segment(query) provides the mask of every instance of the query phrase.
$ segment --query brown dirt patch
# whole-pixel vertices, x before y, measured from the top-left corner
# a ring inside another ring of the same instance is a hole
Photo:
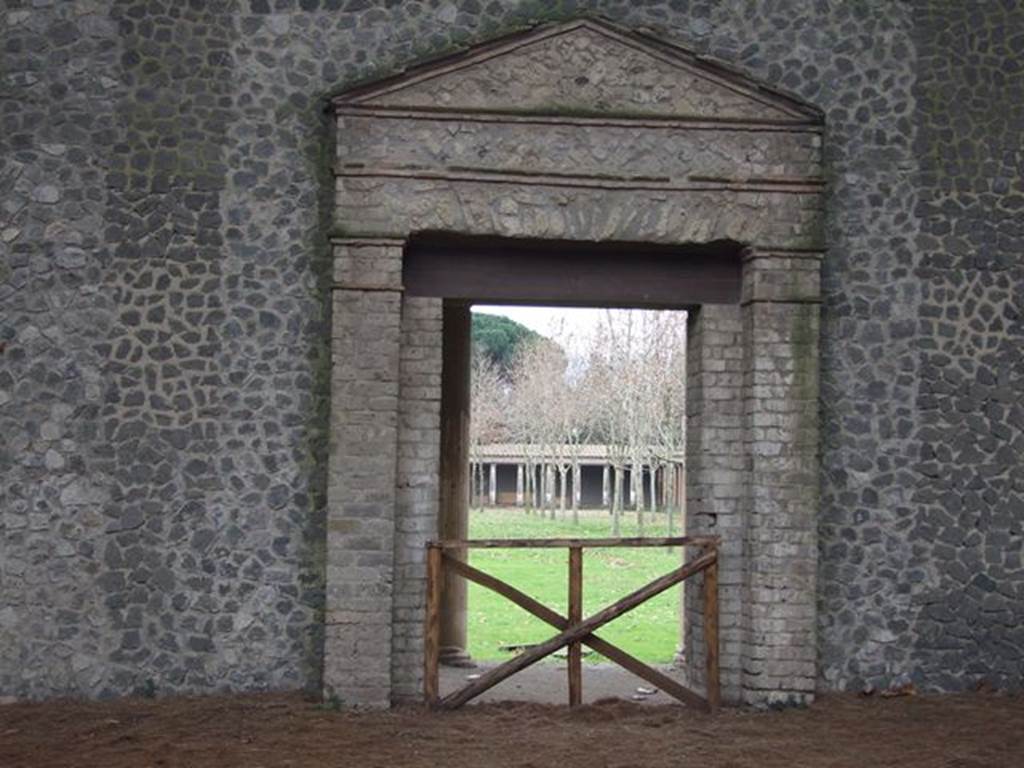
[[[426,713],[416,708],[361,714],[324,711],[298,695],[276,695],[128,700],[100,703],[56,702],[0,707],[0,767],[13,768],[100,766],[104,768],[185,767],[346,766],[356,768],[452,768],[492,766],[579,768],[689,766],[732,768],[907,766],[962,768],[1024,767],[1024,697],[987,694],[893,698],[826,696],[809,709],[774,712],[727,710],[715,718],[676,707],[643,707],[614,699],[576,710],[533,704],[488,704],[449,713]]]

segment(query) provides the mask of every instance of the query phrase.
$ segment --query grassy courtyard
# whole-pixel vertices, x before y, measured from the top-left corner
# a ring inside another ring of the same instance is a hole
[[[660,548],[584,549],[584,617],[679,565],[682,555],[681,549]],[[468,643],[471,655],[478,660],[497,660],[509,658],[511,652],[501,650],[502,646],[531,644],[548,639],[555,630],[491,591],[471,583],[469,587]],[[565,615],[567,604],[567,551],[563,549],[472,550],[470,564],[502,579]],[[644,661],[655,663],[671,662],[679,641],[680,587],[676,587],[645,603],[603,628],[598,634]],[[552,520],[517,509],[471,511],[470,537],[479,538],[611,537],[611,518],[605,511],[586,511],[577,526],[569,519]],[[666,515],[646,513],[644,536],[668,535]],[[622,516],[621,536],[639,536],[634,513],[628,512]],[[590,663],[604,660],[595,654],[583,656]],[[679,535],[677,519],[675,535]]]

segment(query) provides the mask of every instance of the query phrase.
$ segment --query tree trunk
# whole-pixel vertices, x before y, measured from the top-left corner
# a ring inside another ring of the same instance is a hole
[[[566,496],[567,488],[566,478],[567,472],[565,466],[560,464],[558,468],[559,486],[560,484],[560,511],[562,519],[564,519],[567,507],[567,500]]]
[[[572,473],[572,502],[573,520],[574,524],[579,524],[579,505],[582,491],[580,466],[578,460],[575,458]]]
[[[657,496],[657,471],[656,467],[652,462],[649,479],[649,493],[650,491],[649,507],[650,511],[655,513],[658,511]]]
[[[547,501],[549,513],[549,519],[553,520],[556,519],[555,487],[555,470],[551,465],[547,465],[545,473],[546,485]]]
[[[667,516],[668,538],[673,536],[674,523],[676,474],[676,468],[674,464],[666,465],[664,480],[664,502]]]
[[[546,512],[545,495],[544,464],[540,462],[537,467],[536,488],[537,510],[542,518]]]
[[[634,461],[632,468],[631,483],[633,488],[633,492],[639,536],[643,536],[644,532],[644,499],[643,466]]]
[[[533,506],[533,499],[532,495],[533,491],[533,465],[528,459],[525,466],[524,485],[524,507],[527,514],[531,513]]]
[[[549,467],[546,463],[542,463],[540,470],[541,504],[542,517],[552,513],[550,506],[550,476]]]
[[[482,462],[477,462],[476,467],[476,502],[478,510],[482,510],[484,506],[483,465]]]
[[[622,468],[618,467],[613,467],[614,476],[612,506],[612,535],[616,537],[620,535],[620,520],[623,503],[624,475]]]

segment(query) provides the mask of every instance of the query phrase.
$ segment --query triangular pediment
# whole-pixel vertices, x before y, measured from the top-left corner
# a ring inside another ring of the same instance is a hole
[[[688,51],[605,23],[587,19],[541,28],[478,45],[458,55],[413,69],[398,76],[344,93],[334,99],[335,105],[453,111],[632,117],[684,118],[720,120],[805,122],[819,119],[815,110]]]

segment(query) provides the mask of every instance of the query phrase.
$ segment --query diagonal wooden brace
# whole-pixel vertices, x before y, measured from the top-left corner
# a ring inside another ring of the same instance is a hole
[[[685,687],[673,679],[646,664],[620,648],[594,634],[590,634],[582,638],[583,643],[652,685],[664,691],[683,703],[700,708],[707,708],[707,702],[703,697]],[[445,563],[453,572],[494,591],[526,611],[559,630],[567,629],[571,624],[565,617],[512,586],[463,562],[446,556]]]
[[[682,699],[706,707],[706,701],[612,645],[592,636],[594,631],[676,584],[709,567],[717,561],[717,550],[711,550],[694,560],[638,589],[577,624],[570,626],[567,619],[512,587],[463,563],[447,558],[447,564],[456,572],[475,581],[482,576],[480,583],[498,592],[553,626],[564,627],[563,631],[546,641],[534,646],[522,654],[492,669],[470,684],[439,701],[440,708],[451,709],[459,707],[502,681],[572,642],[583,642],[636,674],[653,683],[650,675],[658,676],[659,682],[655,684],[674,695],[673,688],[683,689]]]

